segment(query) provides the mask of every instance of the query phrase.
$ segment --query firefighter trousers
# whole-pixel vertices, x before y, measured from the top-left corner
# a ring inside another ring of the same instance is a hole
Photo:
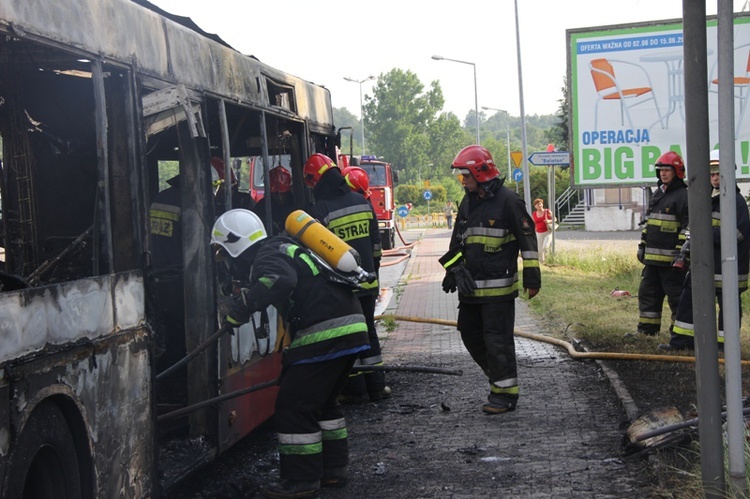
[[[276,403],[276,420],[280,461],[280,474],[282,479],[313,481],[321,479],[325,470],[342,467],[348,465],[348,444],[344,413],[337,399],[357,355],[348,355],[325,361],[287,366],[282,377]]]
[[[355,365],[383,365],[381,347],[377,333],[374,316],[377,298],[376,295],[358,296],[368,328],[368,338],[370,349],[360,353],[357,360],[355,361]],[[377,394],[383,390],[386,385],[384,371],[377,371],[363,372],[359,371],[351,374],[348,382],[342,392],[347,396],[356,397],[366,397],[370,394]]]
[[[671,311],[670,330],[674,323],[686,273],[670,266],[645,265],[643,271],[638,293],[639,307],[639,315],[638,330],[646,334],[656,335],[660,330],[665,295]]]
[[[694,349],[694,339],[695,335],[694,326],[692,291],[691,283],[692,281],[690,273],[688,273],[678,307],[674,326],[670,340],[670,345],[678,349]],[[723,293],[721,288],[716,288],[715,293],[719,308],[718,319],[718,333],[717,340],[719,344],[723,344],[724,340],[723,315]],[[739,310],[741,320],[742,310],[740,305]],[[738,301],[742,293],[737,292]]]
[[[460,303],[457,326],[464,344],[471,356],[484,372],[493,387],[491,391],[517,397],[518,393],[517,367],[514,338],[515,300],[510,300],[478,304],[472,304]]]

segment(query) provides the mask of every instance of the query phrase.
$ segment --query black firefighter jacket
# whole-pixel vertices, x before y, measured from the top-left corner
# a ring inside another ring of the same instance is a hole
[[[523,287],[541,289],[541,275],[538,258],[537,241],[533,222],[525,207],[522,199],[514,192],[503,185],[503,179],[495,179],[485,185],[486,195],[482,199],[475,193],[467,193],[461,201],[451,240],[449,253],[459,251],[478,288],[470,295],[460,295],[459,300],[464,303],[481,303],[513,300],[518,296],[520,287],[518,280],[518,260],[519,250],[523,261]]]
[[[658,187],[652,198],[646,215],[647,219],[641,233],[641,246],[645,246],[645,253],[643,262],[645,265],[670,266],[679,253],[687,238],[689,218],[688,213],[688,188],[682,179],[675,178],[663,192],[661,188],[662,182],[658,181]]]
[[[279,235],[261,241],[246,251],[233,261],[232,274],[245,280],[249,273],[249,288],[236,298],[234,305],[244,307],[246,316],[273,304],[290,325],[291,343],[285,352],[284,364],[298,364],[324,361],[359,352],[369,348],[366,323],[359,300],[353,295],[349,287],[327,280],[313,260],[294,240]]]
[[[344,178],[337,169],[332,168],[324,173],[313,189],[315,203],[309,208],[308,213],[320,222],[359,253],[362,268],[368,272],[378,272],[382,251],[378,223],[373,207],[363,196],[350,190]],[[371,283],[361,283],[364,290],[355,291],[357,295],[378,295],[380,291],[378,279]]]
[[[747,203],[737,187],[736,192],[737,258],[738,282],[739,291],[743,292],[748,289],[748,272],[750,272],[750,217]],[[714,255],[715,285],[717,289],[723,288],[722,275],[721,240],[721,226],[720,195],[713,195],[712,200],[712,220]]]

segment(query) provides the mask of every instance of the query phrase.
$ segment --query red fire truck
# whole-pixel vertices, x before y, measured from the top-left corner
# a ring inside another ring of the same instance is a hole
[[[349,162],[353,166],[358,166],[367,172],[369,178],[371,195],[370,199],[376,213],[380,230],[382,249],[392,249],[395,245],[395,212],[394,183],[398,181],[397,173],[390,164],[379,159],[375,156],[364,155],[360,157],[356,156]]]

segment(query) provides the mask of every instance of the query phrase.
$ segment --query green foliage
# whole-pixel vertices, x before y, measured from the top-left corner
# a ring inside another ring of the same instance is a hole
[[[573,241],[556,241],[556,251],[542,268],[542,289],[536,297],[527,303],[549,321],[556,324],[561,336],[573,335],[587,343],[590,351],[608,351],[634,353],[654,353],[658,343],[665,340],[665,332],[661,337],[633,339],[623,335],[635,329],[639,316],[637,295],[642,267],[634,256],[634,241],[608,241],[606,245],[577,244]],[[741,328],[743,358],[748,355],[749,321],[742,321]],[[628,291],[632,296],[614,297],[610,293],[616,289]],[[742,299],[743,310],[750,304],[750,295],[743,292]],[[666,331],[669,326],[669,315],[665,314],[662,320],[662,331]],[[665,310],[669,311],[665,302]]]
[[[410,203],[414,206],[427,206],[427,200],[425,200],[423,194],[426,189],[429,189],[432,195],[430,202],[430,206],[442,206],[447,201],[447,190],[443,185],[437,184],[431,184],[428,188],[418,184],[403,184],[396,187],[395,199],[398,205]]]
[[[376,155],[391,163],[398,172],[400,183],[417,185],[426,180],[445,188],[447,198],[457,201],[463,197],[463,190],[452,174],[450,165],[460,149],[475,142],[475,110],[471,109],[466,115],[463,124],[457,116],[449,112],[443,112],[444,99],[439,81],[433,81],[427,88],[412,71],[395,68],[387,73],[380,74],[370,92],[364,95],[364,113],[367,153]],[[504,112],[497,112],[488,116],[483,110],[479,114],[481,144],[491,152],[503,177],[515,167],[510,158],[510,151],[521,151],[522,124],[520,117],[513,117]],[[566,101],[564,96],[558,115],[526,116],[527,152],[544,151],[550,142],[561,149],[567,149],[567,132]],[[361,124],[354,114],[345,109],[334,109],[334,120],[338,127],[353,127],[342,132],[342,151],[348,154],[352,143],[355,155],[361,153]],[[546,168],[533,167],[530,176],[532,196],[547,199]],[[569,185],[569,171],[556,168],[556,192],[561,194]],[[407,190],[401,194],[404,199],[421,202],[422,198]],[[522,190],[509,180],[506,185],[523,195]]]
[[[433,82],[429,90],[425,91],[425,87],[413,72],[394,69],[388,73],[380,75],[373,87],[373,96],[365,96],[364,117],[369,149],[375,154],[384,158],[406,171],[412,171],[418,167],[431,163],[428,153],[430,144],[429,129],[444,103],[442,92],[437,82]]]
[[[158,166],[159,176],[159,192],[169,187],[168,180],[179,174],[179,161],[160,161]]]
[[[440,181],[441,185],[446,191],[446,200],[451,200],[454,204],[454,209],[456,209],[464,195],[464,190],[461,184],[455,176],[451,175],[451,176],[442,178]]]
[[[353,148],[354,154],[361,154],[361,138],[362,128],[361,121],[353,114],[345,108],[333,108],[333,118],[336,125],[337,129],[341,130],[341,151],[346,154],[349,154]],[[345,129],[350,126],[352,129]]]
[[[529,167],[530,172],[529,181],[531,193],[531,199],[540,198],[545,201],[545,207],[548,207],[549,191],[549,186],[548,167],[530,166]],[[555,167],[555,199],[563,193],[569,186],[569,172]],[[523,199],[524,195],[524,187],[523,182],[519,182],[518,189],[519,194]],[[505,183],[509,187],[512,185]]]

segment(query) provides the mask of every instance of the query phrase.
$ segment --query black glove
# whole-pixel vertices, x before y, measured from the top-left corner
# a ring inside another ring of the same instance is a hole
[[[226,323],[231,325],[234,327],[238,327],[248,322],[252,313],[249,307],[245,303],[243,293],[238,294],[240,295],[235,296],[230,305],[229,310],[224,319]]]
[[[442,288],[445,293],[454,293],[457,289],[456,278],[454,273],[450,271],[447,271],[444,278],[442,282]]]
[[[451,269],[451,273],[454,274],[457,288],[460,294],[467,295],[471,295],[477,287],[475,282],[467,268],[463,265],[458,265]]]
[[[644,263],[645,253],[645,246],[641,245],[638,246],[637,254],[637,258],[640,263]]]

